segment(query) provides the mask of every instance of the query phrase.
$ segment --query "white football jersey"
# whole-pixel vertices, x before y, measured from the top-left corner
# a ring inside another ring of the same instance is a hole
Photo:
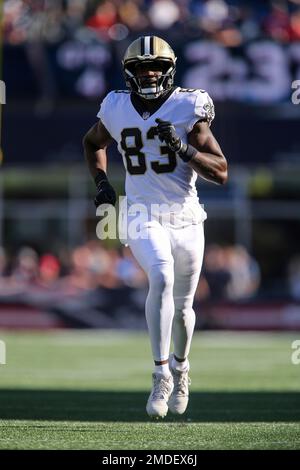
[[[196,205],[200,208],[195,185],[197,174],[188,164],[184,162],[162,142],[158,139],[156,118],[172,122],[178,135],[187,144],[187,135],[199,119],[208,120],[209,126],[214,116],[213,102],[206,91],[198,89],[192,90],[176,87],[159,109],[151,115],[145,113],[141,116],[132,104],[129,91],[112,91],[104,98],[97,116],[118,145],[118,149],[122,156],[126,172],[126,179],[125,188],[129,206],[133,204],[142,204],[149,208],[151,204],[165,205],[179,205],[184,208]],[[206,218],[205,210],[200,209],[202,221]]]

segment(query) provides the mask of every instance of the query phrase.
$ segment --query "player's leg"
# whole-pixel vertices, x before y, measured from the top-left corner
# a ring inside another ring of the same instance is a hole
[[[139,239],[128,241],[133,254],[148,276],[149,284],[149,290],[145,306],[147,323],[148,327],[154,361],[153,388],[147,404],[147,411],[149,415],[153,416],[164,417],[168,410],[167,403],[173,388],[173,382],[168,363],[172,329],[172,322],[174,314],[174,301],[173,297],[174,271],[173,267],[174,263],[169,236],[165,229],[157,221],[152,221],[143,225]]]
[[[175,357],[179,359],[179,364],[184,365],[183,360],[187,358],[189,353],[195,324],[195,314],[193,308],[193,302],[200,275],[202,265],[204,249],[204,236],[203,223],[200,224],[190,225],[175,233],[176,239],[176,243],[173,249],[174,257],[174,269],[175,275],[173,292],[175,305],[175,313],[173,321],[173,331],[174,351]]]
[[[203,260],[204,244],[204,238],[203,223],[195,225],[191,225],[187,227],[175,234],[176,240],[174,251],[175,270],[174,292],[175,312],[173,322],[173,331],[174,353],[171,357],[171,363],[170,365],[174,381],[174,390],[169,405],[170,410],[175,413],[181,414],[185,411],[188,401],[188,388],[189,380],[188,376],[189,366],[188,356],[190,351],[191,344],[195,323],[195,313],[193,309],[193,302],[195,293],[198,283]]]
[[[157,221],[153,221],[144,224],[141,233],[141,237],[135,240],[129,240],[129,245],[133,254],[147,275],[149,283],[149,290],[145,306],[147,323],[149,331],[154,362],[164,362],[168,360],[170,347],[172,324],[174,313],[173,287],[174,283],[174,262],[171,250],[171,246],[168,234],[162,226]],[[159,373],[163,370],[157,370]]]

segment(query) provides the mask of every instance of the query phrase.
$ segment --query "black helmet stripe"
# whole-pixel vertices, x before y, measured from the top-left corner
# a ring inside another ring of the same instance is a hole
[[[146,54],[147,55],[154,55],[154,37],[152,36],[145,36],[141,38],[141,54],[142,56]]]
[[[153,55],[154,55],[154,38],[152,35],[150,38],[150,54]]]

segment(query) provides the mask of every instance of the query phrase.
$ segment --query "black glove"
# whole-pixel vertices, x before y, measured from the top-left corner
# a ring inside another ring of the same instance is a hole
[[[177,154],[183,161],[187,163],[193,159],[197,155],[197,151],[192,145],[183,143],[181,139],[177,134],[174,126],[171,122],[162,120],[158,118],[156,120],[159,139],[163,142],[165,142],[168,147],[173,151],[177,153]]]
[[[165,142],[166,144],[172,151],[177,152],[181,149],[182,145],[182,142],[180,138],[177,134],[175,128],[172,123],[168,121],[164,121],[158,118],[155,120],[158,125],[157,124],[158,135],[161,142]]]
[[[98,191],[96,197],[94,198],[94,202],[96,206],[97,207],[102,204],[110,204],[114,206],[115,206],[116,202],[116,194],[113,188],[109,182],[106,175],[104,171],[100,170],[95,178],[95,180],[96,186]]]

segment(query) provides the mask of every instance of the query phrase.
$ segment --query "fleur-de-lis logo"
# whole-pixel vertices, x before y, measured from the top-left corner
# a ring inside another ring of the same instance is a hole
[[[203,107],[206,113],[208,124],[210,125],[215,116],[214,107],[213,103],[212,103],[208,101],[208,102],[205,103]]]

